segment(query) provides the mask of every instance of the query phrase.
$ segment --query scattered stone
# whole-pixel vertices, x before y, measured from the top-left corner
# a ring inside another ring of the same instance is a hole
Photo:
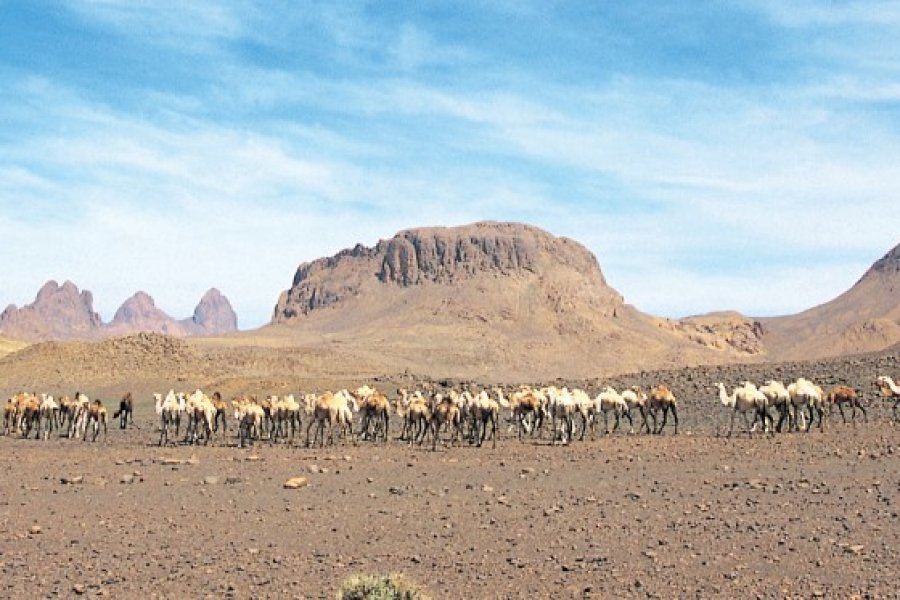
[[[65,476],[61,477],[61,483],[65,485],[69,485],[82,484],[84,477],[81,475],[71,477]]]
[[[295,477],[286,481],[283,485],[284,488],[289,489],[296,489],[308,486],[308,480],[304,477]]]
[[[130,473],[123,475],[120,480],[120,483],[125,484],[129,484],[133,483],[134,479],[134,475]]]
[[[42,533],[42,527],[36,524],[32,525],[29,529],[29,533],[33,535],[36,535]]]
[[[215,476],[206,476],[203,480],[204,485],[217,485],[220,481],[219,477]]]
[[[78,595],[83,595],[86,591],[86,586],[82,584],[74,584],[72,590],[73,592]]]
[[[865,546],[861,544],[855,544],[851,545],[848,545],[843,548],[845,553],[857,555],[861,554]]]
[[[234,476],[230,476],[226,478],[224,483],[227,485],[233,485],[243,483],[243,478]]]

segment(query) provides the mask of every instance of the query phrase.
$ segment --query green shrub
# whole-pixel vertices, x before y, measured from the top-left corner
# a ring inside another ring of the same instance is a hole
[[[380,575],[354,575],[345,580],[337,596],[337,600],[430,600],[430,597],[423,588],[402,574],[391,574],[386,576]]]

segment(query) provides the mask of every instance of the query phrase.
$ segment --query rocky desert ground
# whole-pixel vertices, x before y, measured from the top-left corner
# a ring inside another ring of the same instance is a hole
[[[5,597],[331,597],[350,574],[400,572],[425,585],[435,598],[611,597],[897,598],[900,432],[872,385],[875,373],[899,373],[896,352],[825,361],[704,368],[639,373],[603,381],[570,381],[586,387],[667,380],[680,398],[681,429],[659,436],[616,434],[561,446],[537,438],[519,442],[505,429],[496,449],[467,446],[411,447],[392,439],[386,444],[344,441],[321,449],[294,443],[237,448],[233,432],[209,446],[157,446],[156,419],[148,396],[138,397],[136,427],[122,431],[112,423],[107,440],[94,443],[53,437],[48,441],[0,437],[0,589]],[[716,400],[712,385],[770,376],[787,380],[802,374],[829,386],[842,381],[863,390],[870,421],[844,424],[835,412],[824,432],[722,437],[728,414]],[[285,481],[304,476],[307,485],[286,490]],[[400,381],[377,381],[387,391]]]

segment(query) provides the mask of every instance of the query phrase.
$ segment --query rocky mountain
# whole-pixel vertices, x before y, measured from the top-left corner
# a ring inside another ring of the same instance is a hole
[[[102,326],[101,318],[93,309],[93,295],[88,291],[79,291],[73,282],[67,281],[60,286],[57,282],[50,280],[41,288],[32,304],[19,308],[10,304],[0,315],[0,330],[5,336],[25,340],[37,340],[83,338],[95,337],[96,333]]]
[[[180,324],[189,332],[194,335],[218,335],[238,331],[237,316],[228,299],[216,288],[211,288],[202,297],[191,318],[182,320]]]
[[[728,362],[755,356],[761,350],[753,340],[758,331],[748,320],[729,317],[700,324],[673,322],[644,315],[631,306],[605,280],[596,257],[578,243],[524,224],[484,222],[462,227],[410,229],[370,247],[360,245],[298,267],[290,288],[281,293],[266,335],[292,337],[302,343],[336,345],[371,360],[389,360],[423,372],[482,372],[521,378],[540,373],[562,376],[691,364]],[[745,330],[741,337],[728,333],[734,326]]]
[[[192,335],[216,335],[237,330],[236,315],[227,299],[216,289],[208,290],[196,307],[193,317],[179,321],[173,318],[157,307],[152,297],[144,292],[138,292],[123,303],[109,324],[105,324],[93,308],[93,296],[88,290],[81,291],[69,280],[61,286],[51,280],[41,288],[33,303],[20,308],[10,305],[0,316],[0,333],[9,338],[31,341],[83,339],[87,340],[145,332],[161,333],[181,337]]]
[[[882,350],[900,342],[900,244],[871,266],[855,285],[833,300],[795,315],[760,320],[765,332],[763,342],[774,357],[787,360],[808,359],[845,354]]]

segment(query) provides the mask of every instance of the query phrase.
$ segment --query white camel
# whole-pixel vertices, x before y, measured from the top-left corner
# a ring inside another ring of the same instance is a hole
[[[819,429],[823,430],[824,402],[824,395],[821,388],[810,381],[801,377],[787,387],[790,400],[795,416],[795,431],[798,427],[808,432],[812,426],[815,415],[819,414]],[[808,410],[809,421],[804,428],[802,421],[804,407]]]
[[[181,415],[185,410],[185,400],[182,394],[180,397],[175,394],[174,390],[170,389],[164,399],[161,393],[154,393],[155,407],[156,413],[160,419],[160,437],[158,445],[161,446],[168,443],[169,431],[171,427],[175,427],[175,435],[178,435],[180,427]]]
[[[607,386],[603,391],[599,393],[595,399],[595,404],[597,412],[602,412],[604,417],[604,434],[609,436],[610,432],[608,420],[611,411],[615,418],[615,422],[612,432],[616,431],[620,425],[620,417],[629,413],[629,406],[627,402],[614,388]],[[633,424],[630,432],[633,432]]]
[[[891,377],[885,375],[877,376],[876,384],[880,389],[882,396],[889,399],[893,399],[894,403],[892,409],[892,416],[894,420],[898,420],[898,409],[900,409],[900,386],[897,385]]]
[[[766,398],[751,382],[745,382],[743,386],[734,389],[730,396],[726,391],[724,384],[719,381],[716,385],[719,393],[719,399],[724,406],[732,408],[729,430],[726,437],[731,437],[733,430],[735,415],[740,412],[746,424],[748,436],[752,437],[751,423],[747,415],[748,412],[752,411],[765,422],[768,418],[771,422],[771,418],[766,412]]]
[[[764,385],[759,387],[759,391],[764,394],[767,400],[767,405],[776,409],[779,414],[779,420],[774,430],[781,432],[782,426],[785,419],[788,419],[788,426],[790,427],[793,419],[791,412],[790,396],[787,389],[781,381],[773,380],[767,380]]]
[[[650,427],[647,418],[647,403],[648,397],[645,391],[639,386],[632,386],[631,388],[622,391],[620,395],[627,405],[627,410],[622,414],[629,420],[630,428],[630,434],[634,434],[634,429],[632,415],[632,411],[636,408],[641,416],[642,422],[639,430],[639,434],[645,427],[650,434]]]

